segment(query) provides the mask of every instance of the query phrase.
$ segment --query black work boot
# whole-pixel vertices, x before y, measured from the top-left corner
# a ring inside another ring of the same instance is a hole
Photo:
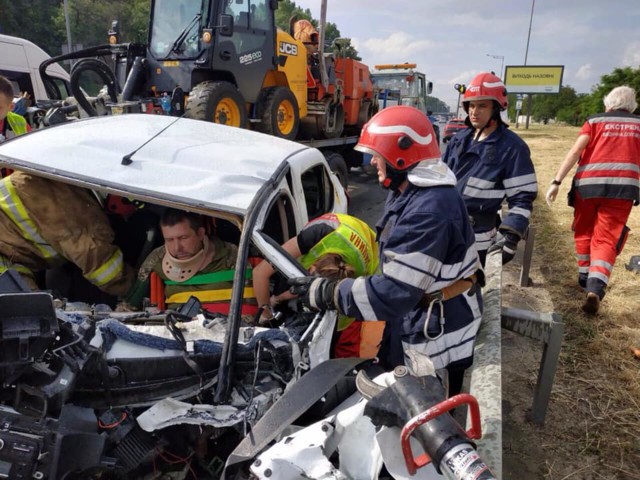
[[[586,289],[587,283],[588,274],[586,273],[579,273],[578,279],[578,283],[581,288],[582,286],[582,289]]]
[[[586,289],[587,295],[581,309],[587,314],[594,315],[598,312],[600,304],[605,294],[605,289],[606,285],[602,280],[592,277],[588,277],[586,284]]]
[[[586,313],[590,315],[594,315],[598,312],[600,304],[600,299],[598,295],[592,292],[588,292],[586,296],[585,300],[581,308]]]

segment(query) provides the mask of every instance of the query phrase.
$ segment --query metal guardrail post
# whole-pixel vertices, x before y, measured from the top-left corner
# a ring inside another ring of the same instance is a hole
[[[525,234],[524,243],[524,248],[521,271],[520,276],[520,286],[525,287],[529,286],[529,276],[531,264],[533,254],[535,235],[535,230],[533,225],[529,225],[529,226]]]
[[[481,325],[475,341],[474,360],[469,391],[478,401],[480,409],[482,439],[478,444],[478,452],[497,477],[502,479],[502,394],[501,371],[501,305],[502,261],[501,253],[497,251],[487,255],[485,270],[486,284],[482,291],[484,308]],[[471,428],[468,420],[467,428]]]
[[[540,340],[544,342],[542,357],[533,399],[531,419],[535,424],[542,425],[545,419],[561,348],[564,330],[564,324],[557,313],[544,313],[512,308],[502,308],[501,323],[503,328],[535,340]]]

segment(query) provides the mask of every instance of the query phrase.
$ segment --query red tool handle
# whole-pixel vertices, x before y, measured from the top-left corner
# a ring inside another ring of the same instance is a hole
[[[415,416],[406,423],[401,432],[401,445],[408,473],[413,476],[418,469],[431,462],[431,458],[425,453],[419,456],[414,459],[410,443],[410,437],[414,430],[431,420],[463,404],[467,404],[469,408],[471,427],[466,433],[470,439],[480,439],[481,435],[480,414],[477,400],[471,394],[459,394],[437,404],[425,411]]]

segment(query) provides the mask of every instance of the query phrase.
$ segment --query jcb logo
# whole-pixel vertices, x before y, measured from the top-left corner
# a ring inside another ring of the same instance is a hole
[[[297,56],[298,52],[298,48],[297,45],[285,42],[280,42],[279,51],[281,53],[286,55]]]

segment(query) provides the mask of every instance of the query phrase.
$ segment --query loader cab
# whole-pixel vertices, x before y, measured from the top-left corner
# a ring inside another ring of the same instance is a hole
[[[274,9],[278,7],[276,0],[153,0],[151,8],[148,50],[150,90],[171,92],[178,85],[186,92],[204,81],[224,81],[235,84],[247,103],[255,103],[267,72],[274,69],[275,43],[275,28]]]
[[[208,1],[194,0],[155,0],[152,5],[149,34],[149,52],[156,59],[174,58],[187,59],[197,58],[204,48],[200,38],[202,26],[207,24],[209,14]]]

